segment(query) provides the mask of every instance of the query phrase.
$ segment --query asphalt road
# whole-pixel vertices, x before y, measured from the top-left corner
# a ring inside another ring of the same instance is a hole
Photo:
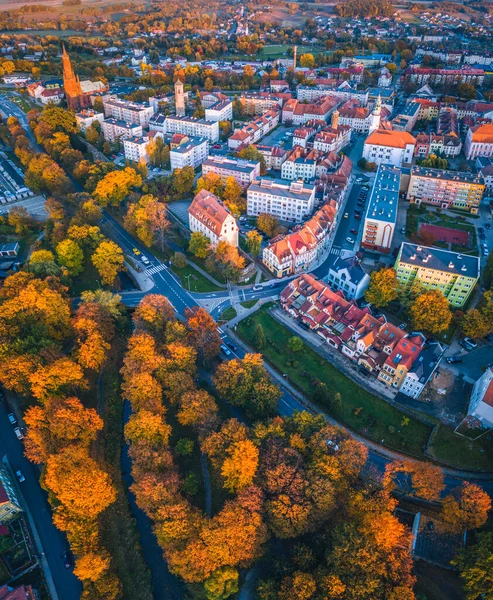
[[[25,458],[23,444],[17,438],[7,418],[8,406],[5,402],[0,402],[0,456],[6,455],[14,472],[19,469],[25,474],[26,481],[19,485],[25,501],[29,508],[43,545],[46,558],[48,562],[58,595],[60,600],[76,600],[80,598],[82,587],[78,579],[73,575],[72,569],[65,569],[61,556],[64,551],[68,549],[68,544],[63,534],[53,525],[51,509],[48,503],[46,492],[42,489],[39,483],[39,470]]]

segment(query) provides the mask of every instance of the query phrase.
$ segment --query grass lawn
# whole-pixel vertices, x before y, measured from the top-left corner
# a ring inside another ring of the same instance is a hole
[[[235,308],[230,306],[222,312],[220,316],[220,320],[227,321],[231,320],[237,316],[237,313]]]
[[[258,301],[257,299],[253,299],[242,302],[241,301],[241,306],[248,309],[248,308],[252,308]]]
[[[441,424],[435,435],[429,450],[429,455],[439,461],[443,461],[452,466],[469,470],[478,470],[493,471],[493,442],[489,439],[487,435],[475,441],[469,440],[456,434],[450,429]]]
[[[424,449],[432,428],[411,417],[408,425],[402,426],[404,414],[386,402],[368,392],[360,387],[306,345],[301,352],[294,354],[287,350],[289,338],[293,335],[290,331],[268,314],[266,305],[250,317],[253,323],[249,328],[245,320],[239,322],[237,332],[247,342],[251,345],[258,322],[262,325],[268,344],[263,351],[265,358],[282,373],[288,373],[290,381],[310,398],[311,392],[311,378],[315,377],[326,384],[332,392],[340,392],[343,401],[339,407],[331,405],[322,406],[329,414],[360,434],[394,449],[422,458]],[[295,366],[290,362],[296,360]]]
[[[13,102],[24,112],[27,113],[32,109],[34,105],[29,102],[24,98],[22,97],[13,96],[9,99]]]
[[[178,276],[184,289],[194,292],[202,293],[215,291],[219,291],[222,289],[213,283],[202,274],[190,265],[185,266],[187,267],[179,268],[173,265],[171,268],[174,273]]]

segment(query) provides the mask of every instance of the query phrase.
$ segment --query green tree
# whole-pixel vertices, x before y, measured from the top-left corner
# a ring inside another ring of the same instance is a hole
[[[464,587],[467,600],[476,600],[479,598],[486,600],[493,600],[493,571],[492,567],[493,559],[493,535],[490,531],[478,534],[477,543],[470,545],[460,553],[457,557],[452,560],[452,564],[458,568]]]
[[[370,282],[368,288],[365,293],[365,300],[377,307],[382,307],[387,305],[398,297],[398,280],[395,270],[391,268],[384,268],[377,271],[373,271],[370,276]]]
[[[185,254],[179,251],[175,252],[171,260],[172,260],[172,264],[177,268],[181,269],[186,267],[188,263],[187,264],[187,259]]]
[[[258,256],[260,253],[262,238],[258,231],[252,230],[247,232],[246,237],[246,243],[248,250],[252,255],[254,257]]]
[[[204,585],[207,596],[207,600],[224,600],[237,593],[239,589],[239,574],[236,568],[226,566],[216,570],[205,580]]]
[[[185,197],[189,195],[192,191],[195,177],[195,173],[193,167],[187,166],[181,169],[176,169],[173,174],[172,181],[172,186],[177,196],[181,197]]]
[[[93,145],[97,144],[97,143],[99,139],[99,133],[96,129],[96,128],[91,125],[91,126],[87,127],[86,131],[85,132],[85,137],[88,143],[92,144]]]
[[[209,240],[205,235],[200,232],[192,232],[190,239],[188,251],[198,258],[206,258],[209,252],[210,248],[210,244]]]
[[[293,352],[299,352],[303,349],[304,345],[304,343],[302,339],[297,336],[292,336],[288,341],[288,345],[289,349]]]
[[[264,157],[255,146],[249,145],[238,153],[238,156],[243,159],[260,163],[260,167],[261,175],[265,175],[267,171],[265,159]]]
[[[65,267],[71,276],[75,276],[81,273],[83,269],[84,255],[82,249],[76,241],[68,238],[68,239],[63,240],[57,245],[56,250],[58,261],[61,265]]]
[[[266,340],[264,331],[262,326],[259,322],[257,325],[255,330],[254,345],[257,350],[261,350],[265,347],[266,343]]]
[[[483,283],[486,289],[490,289],[493,285],[493,252],[488,257],[483,272]]]

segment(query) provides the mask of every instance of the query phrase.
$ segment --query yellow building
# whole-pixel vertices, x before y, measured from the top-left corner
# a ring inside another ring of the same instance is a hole
[[[480,273],[480,261],[479,257],[464,255],[445,250],[408,243],[403,243],[401,247],[394,266],[399,282],[407,288],[411,288],[413,284],[418,283],[426,289],[438,289],[447,299],[451,305],[457,308],[463,307],[479,279]]]

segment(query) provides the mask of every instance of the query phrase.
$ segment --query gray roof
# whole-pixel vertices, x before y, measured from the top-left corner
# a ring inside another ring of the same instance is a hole
[[[416,166],[412,167],[412,175],[415,176],[446,180],[449,181],[454,181],[478,184],[484,184],[484,178],[479,174],[475,174],[467,172],[461,172],[438,169]]]
[[[297,181],[288,182],[284,180],[263,179],[261,180],[256,180],[249,185],[248,194],[252,192],[265,193],[271,192],[274,196],[283,196],[290,199],[295,198],[308,202],[314,192],[314,186],[305,182]]]
[[[343,258],[338,255],[329,265],[329,270],[335,271],[338,275],[343,271],[347,271],[349,276],[349,280],[352,284],[357,285],[367,276],[366,272],[363,270],[358,261],[356,261],[354,257]]]
[[[189,137],[189,141],[178,146],[172,149],[171,152],[182,153],[184,154],[188,152],[193,148],[205,143],[208,144],[208,139],[203,137],[191,136],[193,137]]]
[[[193,117],[183,116],[182,117],[178,116],[167,116],[165,120],[172,121],[195,123],[210,127],[217,126],[217,122]]]
[[[258,163],[253,161],[249,161],[231,158],[211,156],[204,161],[203,166],[208,166],[222,168],[241,173],[252,173],[255,169]]]
[[[111,125],[117,126],[121,128],[128,129],[128,130],[140,127],[142,126],[140,124],[132,123],[128,123],[125,121],[113,118],[107,118],[102,122]]]
[[[410,370],[411,373],[415,373],[421,383],[425,384],[435,369],[445,349],[437,342],[431,342],[433,343],[428,343],[420,353],[414,362]]]
[[[451,251],[430,247],[421,246],[405,242],[402,243],[399,255],[399,261],[405,264],[428,268],[475,279],[479,278],[480,270],[480,261],[479,257],[456,253]]]
[[[400,184],[401,170],[390,165],[381,164],[378,168],[373,189],[371,193],[366,215],[366,219],[372,219],[392,223],[396,223]]]

